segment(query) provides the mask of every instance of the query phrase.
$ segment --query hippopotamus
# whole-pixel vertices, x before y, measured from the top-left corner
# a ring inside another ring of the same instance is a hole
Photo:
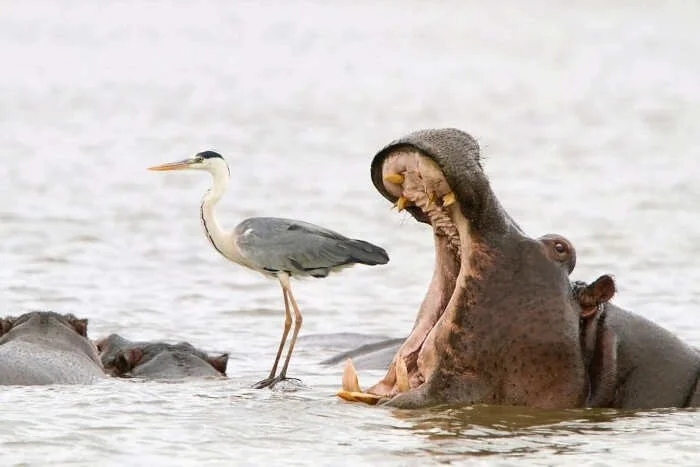
[[[389,144],[375,155],[371,167],[372,181],[379,192],[400,210],[405,209],[418,221],[432,226],[435,249],[435,265],[432,279],[410,335],[399,345],[388,339],[344,353],[340,356],[369,356],[368,365],[380,364],[387,354],[395,350],[385,377],[366,391],[361,391],[354,366],[348,360],[343,376],[343,389],[337,395],[347,400],[409,408],[440,404],[492,404],[555,408],[600,407],[637,408],[698,406],[699,398],[700,353],[657,325],[610,303],[615,290],[614,280],[607,274],[589,284],[569,281],[577,259],[573,245],[560,235],[550,234],[535,239],[527,236],[497,200],[483,171],[478,143],[465,132],[455,129],[419,130]]]
[[[225,377],[228,360],[228,354],[223,354],[211,356],[186,342],[171,344],[160,342],[136,342],[130,341],[117,334],[112,334],[96,343],[106,373],[118,377],[133,377],[158,380],[171,380],[189,378]]]
[[[103,369],[95,346],[87,337],[88,319],[79,319],[71,314],[61,314],[50,311],[33,311],[17,317],[7,317],[0,319],[0,384],[5,385],[91,384],[104,377]]]
[[[581,307],[573,298],[573,288],[568,276],[575,268],[576,256],[574,246],[563,236],[551,234],[536,238],[527,235],[499,203],[483,170],[478,143],[469,134],[457,129],[432,129],[414,132],[390,143],[376,154],[371,165],[371,178],[377,190],[400,211],[406,209],[417,221],[431,226],[435,249],[435,262],[433,276],[411,332],[396,353],[383,379],[366,390],[361,392],[353,365],[347,364],[343,377],[343,390],[337,394],[347,400],[371,402],[404,408],[414,408],[437,404],[484,404],[515,405],[554,409],[584,406],[588,395],[588,379],[579,337]]]

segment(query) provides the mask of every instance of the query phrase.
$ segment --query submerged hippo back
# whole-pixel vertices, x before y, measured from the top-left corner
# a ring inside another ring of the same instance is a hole
[[[79,323],[81,332],[86,332],[86,321],[74,319],[71,315],[61,315],[50,312],[33,312],[8,321],[12,324],[7,331],[0,339],[0,385],[90,384],[104,376],[96,351],[88,339],[77,330]]]

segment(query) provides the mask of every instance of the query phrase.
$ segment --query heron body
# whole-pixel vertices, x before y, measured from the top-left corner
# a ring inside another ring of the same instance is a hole
[[[286,377],[287,369],[303,319],[292,293],[289,281],[290,277],[309,277],[321,278],[355,264],[378,265],[387,263],[389,259],[385,250],[366,241],[349,238],[331,230],[306,222],[292,219],[271,217],[254,217],[243,220],[230,233],[223,230],[215,214],[215,206],[225,192],[230,176],[230,170],[222,156],[212,151],[197,153],[192,159],[156,166],[149,169],[161,171],[189,169],[209,171],[213,179],[212,187],[207,191],[202,200],[200,215],[205,234],[214,248],[227,259],[269,277],[277,278],[282,288],[285,307],[285,325],[274,363],[269,376],[254,386],[259,388],[273,385]],[[294,330],[282,370],[276,375],[277,367],[292,324],[290,305],[294,312]]]

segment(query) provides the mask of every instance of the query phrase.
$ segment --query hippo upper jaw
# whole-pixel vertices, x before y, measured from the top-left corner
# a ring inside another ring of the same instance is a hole
[[[401,199],[400,184],[388,182],[386,177],[408,171],[432,178],[432,191],[428,190],[430,182],[424,184],[425,190],[422,197],[420,193],[421,184],[412,186],[419,189],[414,195],[414,199],[406,200],[405,209],[420,222],[431,224],[430,213],[420,207],[426,198],[439,204],[450,203],[451,199],[445,200],[444,195],[454,195],[454,200],[459,201],[463,215],[469,220],[471,229],[476,231],[487,230],[493,233],[504,233],[511,228],[520,229],[501,206],[491,189],[489,182],[482,169],[478,143],[467,133],[455,129],[421,130],[394,141],[377,153],[371,164],[371,177],[376,189],[393,204]],[[422,155],[426,157],[401,157],[399,153]]]
[[[428,291],[419,311],[413,330],[395,356],[384,378],[365,392],[376,395],[391,406],[417,407],[441,403],[491,403],[555,407],[577,405],[585,396],[585,378],[578,340],[578,314],[572,303],[568,272],[573,266],[573,248],[561,237],[551,236],[537,240],[525,236],[497,201],[479,164],[478,153],[461,152],[459,161],[449,152],[427,153],[426,145],[412,144],[410,136],[379,152],[372,165],[373,180],[385,197],[398,200],[417,220],[432,224],[435,244],[435,269]],[[474,148],[468,141],[461,147]]]

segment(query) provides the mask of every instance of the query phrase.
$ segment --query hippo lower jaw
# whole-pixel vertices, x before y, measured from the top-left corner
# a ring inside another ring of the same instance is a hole
[[[397,205],[399,211],[406,207],[418,208],[432,226],[435,245],[435,260],[434,273],[426,296],[420,308],[414,328],[395,356],[384,379],[364,392],[360,390],[355,369],[348,359],[343,376],[343,390],[338,393],[341,398],[373,404],[380,402],[391,404],[395,398],[409,399],[412,393],[419,393],[437,365],[436,340],[446,333],[440,332],[441,327],[453,325],[449,321],[443,322],[442,318],[448,311],[464,305],[465,295],[464,285],[468,277],[478,272],[471,266],[476,256],[488,262],[488,256],[482,245],[473,239],[468,219],[462,213],[462,209],[438,165],[431,159],[414,150],[407,150],[393,153],[386,158],[382,168],[385,187],[388,192],[398,198]]]

